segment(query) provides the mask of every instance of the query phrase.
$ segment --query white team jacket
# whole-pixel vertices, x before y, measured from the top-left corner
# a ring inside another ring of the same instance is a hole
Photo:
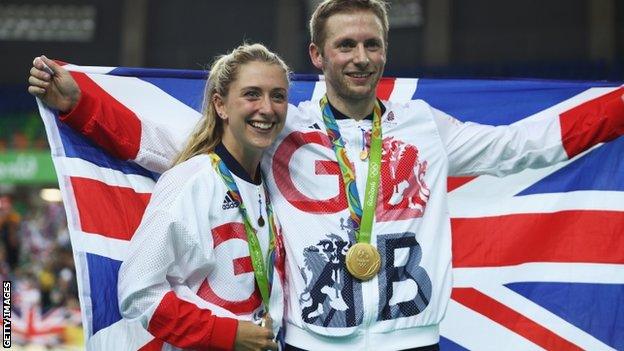
[[[137,319],[155,335],[161,334],[189,333],[189,328],[176,330],[175,317],[183,318],[186,326],[197,324],[199,334],[209,326],[202,326],[201,310],[209,310],[213,315],[258,322],[264,310],[259,292],[256,288],[243,221],[237,203],[230,197],[223,181],[215,172],[207,155],[200,155],[193,158],[165,172],[158,181],[141,223],[131,242],[129,255],[120,268],[119,279],[119,296],[121,310],[124,318]],[[261,184],[254,184],[241,178],[230,168],[258,235],[262,250],[266,254],[269,241],[268,224],[260,228],[256,223],[260,210],[267,224],[265,193]],[[270,309],[271,315],[275,321],[273,325],[276,333],[281,325],[283,306],[283,268],[278,268],[274,275],[271,292]],[[157,316],[167,321],[163,327],[153,321],[159,307],[164,312],[185,312],[184,316]],[[176,298],[167,299],[168,306],[162,306],[164,295],[173,291]],[[283,245],[276,261],[283,265]],[[259,196],[263,205],[259,207]]]
[[[344,265],[345,252],[356,239],[347,220],[349,216],[341,177],[334,152],[327,137],[318,103],[314,101],[290,109],[287,126],[277,142],[265,155],[262,165],[282,225],[286,247],[288,290],[286,343],[308,350],[397,350],[433,344],[439,341],[438,325],[443,317],[451,293],[451,231],[447,200],[447,176],[481,174],[505,175],[529,167],[539,167],[568,159],[560,139],[558,120],[526,122],[509,127],[494,127],[460,122],[419,100],[402,104],[383,102],[386,108],[382,118],[383,146],[380,187],[371,241],[379,250],[382,262],[379,274],[368,282],[361,282],[351,277]],[[367,120],[340,119],[338,123],[350,161],[354,164],[360,201],[364,194],[368,163],[358,158],[363,146],[363,133],[370,133],[372,122]]]

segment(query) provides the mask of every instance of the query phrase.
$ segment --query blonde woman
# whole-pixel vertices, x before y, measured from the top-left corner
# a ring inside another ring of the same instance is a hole
[[[259,44],[241,46],[216,60],[212,66],[205,90],[203,118],[176,161],[175,166],[163,174],[156,185],[142,221],[132,240],[129,255],[120,268],[118,283],[120,307],[124,319],[138,319],[152,335],[175,347],[202,350],[277,350],[275,339],[280,328],[283,312],[283,248],[278,226],[262,180],[259,164],[264,150],[272,144],[284,125],[288,105],[289,69],[280,58]],[[31,91],[53,107],[65,112],[81,98],[79,89],[65,96],[74,103],[62,104],[67,101],[43,84],[37,87],[43,91]],[[67,73],[52,61],[45,59],[58,76]]]

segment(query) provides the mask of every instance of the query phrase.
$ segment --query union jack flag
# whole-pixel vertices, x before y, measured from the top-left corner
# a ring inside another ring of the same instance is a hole
[[[72,326],[79,326],[81,322],[80,310],[63,307],[54,307],[47,310],[43,311],[39,302],[39,292],[36,290],[25,285],[21,285],[15,300],[14,308],[11,309],[11,331],[14,338],[14,342],[19,345],[40,345],[51,346],[60,345],[63,340],[66,328]],[[22,299],[25,294],[26,298]]]
[[[449,179],[449,195],[453,232],[454,291],[441,329],[443,350],[624,350],[624,156],[624,137],[605,144],[599,144],[567,162],[539,170],[528,170],[505,178],[486,177]],[[102,150],[110,141],[96,138],[94,143],[59,120],[57,113],[40,104],[65,204],[78,275],[83,324],[88,349],[95,349],[159,350],[162,344],[134,322],[122,320],[117,303],[117,272],[127,253],[128,243],[139,223],[158,174],[143,167],[151,161],[142,159],[139,148],[149,128],[165,128],[184,139],[199,118],[206,72],[96,67],[66,65],[83,88],[95,92],[108,104],[121,104],[134,117],[110,132],[135,136],[112,154]],[[461,120],[496,125],[504,125],[538,117],[546,110],[564,111],[619,89],[618,83],[520,80],[448,80],[384,78],[377,91],[380,98],[400,101],[423,99],[433,106]],[[289,98],[292,104],[321,97],[326,84],[318,75],[295,75]]]

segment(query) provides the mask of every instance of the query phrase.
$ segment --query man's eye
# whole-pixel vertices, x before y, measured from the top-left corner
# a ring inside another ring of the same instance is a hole
[[[381,48],[381,43],[380,43],[376,41],[369,41],[371,42],[367,42],[365,46],[370,50],[377,50]]]
[[[260,96],[260,94],[256,91],[248,91],[244,93],[245,98],[246,97],[255,98]]]
[[[355,45],[353,42],[349,41],[343,41],[338,44],[338,48],[343,49],[350,49],[356,46]]]

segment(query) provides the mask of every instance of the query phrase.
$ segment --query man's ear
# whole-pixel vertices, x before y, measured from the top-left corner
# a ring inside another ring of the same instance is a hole
[[[219,118],[223,119],[223,120],[227,119],[227,115],[225,109],[225,105],[223,97],[220,94],[216,93],[212,95],[212,102],[214,106],[216,112]]]
[[[315,43],[310,43],[309,48],[309,53],[311,61],[314,66],[320,70],[324,69],[323,68],[323,58],[321,50]]]

